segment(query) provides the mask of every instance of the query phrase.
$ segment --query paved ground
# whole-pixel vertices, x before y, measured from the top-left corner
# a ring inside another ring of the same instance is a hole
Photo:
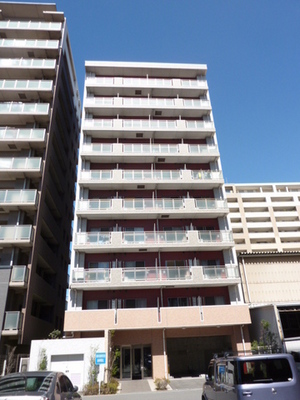
[[[137,397],[139,398],[143,395],[153,394],[162,395],[163,393],[159,391],[156,391],[155,385],[153,379],[146,379],[144,380],[128,380],[120,381],[120,389],[119,393],[114,396],[125,395],[136,395],[141,394]],[[167,393],[172,394],[169,392],[173,392],[184,391],[186,392],[190,390],[193,391],[201,391],[204,380],[204,377],[200,377],[198,378],[186,378],[170,379],[170,383]],[[97,397],[99,396],[83,396],[83,400],[98,400]],[[143,398],[146,399],[146,397]]]

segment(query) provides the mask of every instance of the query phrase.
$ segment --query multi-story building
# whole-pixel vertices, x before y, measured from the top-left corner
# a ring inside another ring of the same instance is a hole
[[[45,338],[55,329],[63,330],[63,325],[70,253],[71,227],[75,195],[76,169],[80,127],[80,102],[67,27],[63,12],[57,12],[55,4],[14,3],[0,2],[0,231],[0,332],[2,361],[7,349],[16,347],[15,354],[29,354],[30,339]]]
[[[244,304],[233,239],[229,226],[228,213],[219,153],[206,76],[206,65],[199,65],[146,63],[86,62],[86,69],[73,241],[70,283],[70,298],[65,317],[64,329],[67,336],[80,337],[106,337],[108,354],[111,345],[121,348],[120,378],[139,379],[149,377],[178,376],[205,373],[208,362],[214,352],[229,350],[243,353],[249,350],[248,326],[250,319],[248,306]],[[111,343],[110,331],[115,331]]]
[[[264,319],[270,322],[274,333],[277,334],[279,346],[288,351],[300,351],[300,208],[300,182],[296,183],[248,184],[225,185],[226,193],[230,214],[231,225],[237,252],[245,301],[250,305],[252,321],[250,332],[253,339],[258,339],[260,335],[260,321]]]

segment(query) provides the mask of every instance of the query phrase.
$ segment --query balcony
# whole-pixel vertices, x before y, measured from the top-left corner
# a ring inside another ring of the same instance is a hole
[[[181,251],[194,250],[222,250],[232,248],[234,244],[231,231],[201,231],[194,230],[190,231],[139,231],[117,232],[76,232],[73,241],[73,249],[84,253],[119,252],[154,251],[164,250],[165,251],[176,251],[180,247]]]
[[[49,118],[49,112],[50,108],[49,104],[45,103],[30,103],[7,102],[3,103],[0,103],[0,123],[3,125],[11,125],[13,126],[18,124],[21,125],[28,123],[47,122]]]
[[[172,92],[175,98],[178,94],[187,97],[199,97],[207,92],[208,88],[206,77],[200,77],[197,79],[175,79],[153,78],[115,77],[99,77],[87,76],[85,82],[86,88],[92,88],[95,95],[103,95],[107,96],[119,94],[121,97],[127,94],[129,89],[142,89],[143,95],[147,95],[150,88],[152,96],[157,96],[161,97],[165,96],[169,97]]]
[[[163,111],[165,117],[178,117],[179,113],[184,118],[198,118],[208,114],[211,110],[210,100],[204,99],[162,98],[144,97],[146,98],[112,97],[87,97],[85,103],[85,111],[93,114],[93,116],[112,116],[118,114],[135,117],[137,116],[146,118],[152,114],[153,110],[158,109]]]
[[[20,288],[25,288],[27,287],[28,277],[28,269],[26,265],[13,265],[12,269],[9,286],[11,287]]]
[[[107,290],[107,282],[109,282],[110,289],[124,289],[129,288],[133,289],[169,287],[196,287],[233,285],[240,283],[240,279],[238,267],[234,265],[222,266],[191,266],[161,267],[157,266],[140,268],[96,268],[92,269],[74,268],[72,272],[70,285],[71,289],[86,290],[94,289],[101,290]]]
[[[9,128],[0,128],[0,150],[4,150],[19,149],[31,149],[29,148],[39,149],[44,148],[46,143],[46,129],[19,129]]]
[[[106,189],[118,189],[122,188],[127,190],[141,188],[150,190],[159,189],[190,189],[194,188],[211,189],[218,187],[224,183],[221,171],[201,170],[90,170],[88,171],[80,171],[78,183],[82,186],[91,188]]]
[[[4,30],[13,31],[24,31],[28,34],[27,30],[28,31],[35,31],[34,35],[35,35],[36,38],[37,32],[38,31],[56,31],[60,32],[62,28],[62,24],[60,22],[56,22],[34,21],[26,21],[2,20],[4,21],[0,21],[0,29]]]
[[[50,102],[53,94],[53,80],[0,80],[0,102],[9,101],[17,101],[20,99],[19,94],[21,93],[32,101],[35,100],[44,99],[42,100]]]
[[[80,200],[77,204],[76,214],[84,218],[91,219],[137,219],[143,214],[152,218],[160,218],[168,216],[179,218],[195,217],[200,218],[206,218],[217,217],[227,215],[229,211],[226,200],[207,199],[181,198],[162,198],[158,199],[150,198],[141,198],[119,199],[110,199]]]
[[[67,311],[65,314],[65,320],[64,331],[70,332],[95,331],[110,329],[164,329],[181,328],[222,327],[247,324],[251,324],[250,314],[248,305],[240,304],[233,305],[207,306],[181,307],[143,308],[138,309],[96,310],[89,310]]]
[[[88,144],[83,144],[81,151],[81,157],[92,162],[131,162],[135,161],[156,163],[157,162],[165,162],[174,163],[179,162],[183,163],[200,162],[207,163],[213,161],[219,157],[218,147],[213,145],[199,145],[177,144],[97,144],[90,143]]]
[[[20,209],[25,210],[33,210],[37,209],[38,199],[38,194],[37,190],[31,189],[23,190],[0,190],[0,207],[5,210],[15,210],[15,211]]]
[[[2,226],[0,228],[0,246],[5,247],[18,246],[29,247],[32,245],[33,237],[33,229],[31,225]]]
[[[8,77],[12,76],[20,79],[25,77],[23,76],[30,77],[31,79],[44,78],[55,78],[56,59],[47,59],[13,58],[0,58],[0,78],[5,79]]]
[[[7,157],[0,157],[0,179],[25,178],[32,178],[41,177],[42,173],[42,167],[43,165],[42,158],[38,157],[37,158],[33,157],[32,158],[14,157],[11,158]]]
[[[22,324],[22,318],[23,316],[21,312],[15,311],[6,311],[5,314],[4,320],[4,324],[2,332],[2,336],[15,336],[19,335],[21,330]]]
[[[88,116],[87,115],[83,122],[83,132],[91,135],[94,137],[108,138],[121,137],[130,137],[135,138],[138,131],[145,138],[152,138],[159,133],[165,138],[171,139],[178,134],[178,138],[190,138],[195,139],[204,138],[212,135],[215,131],[214,123],[209,120],[181,120],[167,119],[163,120],[143,119],[93,119]]]
[[[28,58],[28,51],[33,51],[35,58],[55,58],[58,56],[59,44],[59,40],[50,40],[28,39],[0,39],[0,43],[1,55],[4,58]]]

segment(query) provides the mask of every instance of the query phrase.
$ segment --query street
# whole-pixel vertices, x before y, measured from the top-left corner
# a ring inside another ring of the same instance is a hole
[[[144,400],[187,400],[201,400],[202,389],[197,389],[174,390],[162,391],[150,392],[130,393],[122,394],[122,393],[114,395],[109,395],[109,399],[115,398],[115,400],[119,399],[120,400],[140,400],[141,398]],[[82,400],[104,400],[105,396],[103,395],[101,396],[84,396]]]

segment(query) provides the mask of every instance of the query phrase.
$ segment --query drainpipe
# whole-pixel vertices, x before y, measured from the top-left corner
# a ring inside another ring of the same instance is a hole
[[[248,282],[247,275],[245,270],[244,257],[242,257],[242,261],[243,271],[245,279],[246,286],[247,290],[247,293],[250,305],[252,303],[250,294]]]
[[[244,325],[241,325],[240,328],[242,341],[243,347],[244,355],[246,355],[246,350],[244,337],[243,330]]]
[[[167,362],[166,354],[165,337],[165,329],[163,329],[163,347],[164,361],[165,377],[165,379],[168,379],[168,375]]]

